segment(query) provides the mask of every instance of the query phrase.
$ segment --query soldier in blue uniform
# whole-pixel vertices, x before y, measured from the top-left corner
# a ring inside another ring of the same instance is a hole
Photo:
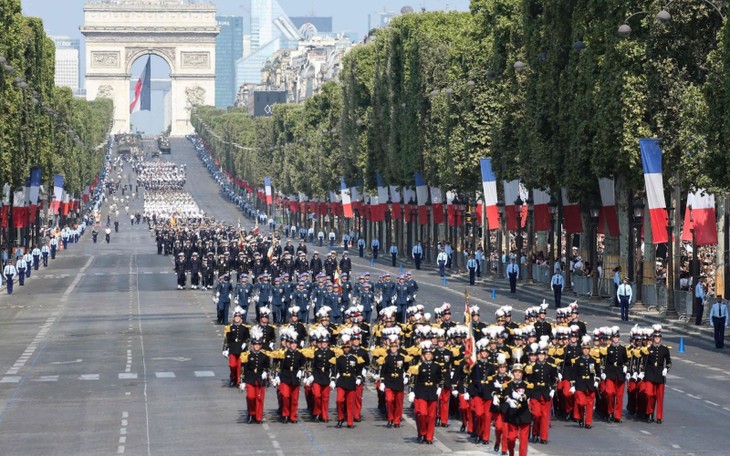
[[[252,299],[253,287],[248,281],[248,274],[240,274],[240,282],[236,285],[235,294],[235,304],[240,306],[242,310],[242,317],[244,324],[247,320],[247,316],[251,298]]]
[[[220,280],[215,289],[215,296],[213,299],[216,304],[217,314],[217,320],[218,324],[228,324],[228,318],[231,300],[233,292],[233,288],[229,281],[229,276],[225,274],[220,277]]]

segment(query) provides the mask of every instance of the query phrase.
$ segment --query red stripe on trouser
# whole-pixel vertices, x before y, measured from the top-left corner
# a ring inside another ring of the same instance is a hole
[[[519,447],[519,456],[527,456],[528,444],[528,439],[530,424],[516,424],[506,423],[507,431],[507,446],[509,454],[513,456],[516,443],[518,437],[520,442]]]
[[[313,415],[320,415],[323,420],[328,420],[328,411],[330,392],[331,391],[329,385],[322,385],[315,383],[312,386],[312,392],[314,405],[313,408]]]
[[[624,398],[625,381],[621,380],[607,379],[605,382],[605,393],[607,404],[607,413],[617,419],[622,419],[622,413]]]
[[[472,415],[470,409],[470,405],[469,401],[465,400],[463,394],[459,394],[459,410],[460,412],[462,425],[465,426],[468,432],[471,433],[473,432],[473,424]]]
[[[663,419],[663,406],[665,387],[665,383],[657,383],[646,381],[645,391],[646,395],[646,414],[651,415],[656,411],[655,419]]]
[[[546,399],[542,398],[530,399],[530,409],[533,415],[534,422],[533,427],[532,435],[539,435],[539,438],[543,440],[548,440],[550,417],[551,399]]]
[[[574,419],[583,420],[586,425],[592,425],[592,421],[595,398],[595,392],[589,391],[576,391],[575,396],[576,396],[574,412]]]
[[[230,381],[237,383],[235,384],[240,384],[241,370],[241,364],[240,355],[230,354],[228,358],[230,371]]]
[[[352,426],[354,422],[355,398],[356,393],[355,390],[348,390],[338,387],[337,390],[337,400],[336,398],[338,417],[338,421],[343,421],[346,419],[348,425]]]
[[[299,386],[294,386],[284,383],[280,383],[278,390],[281,401],[281,417],[287,417],[292,421],[297,421],[297,414],[299,391]]]
[[[451,397],[451,388],[443,387],[438,400],[438,416],[440,419],[442,424],[448,424],[449,412],[449,408]]]
[[[354,418],[358,420],[362,419],[361,418],[362,406],[363,393],[364,389],[364,385],[361,383],[360,385],[356,385],[355,392]]]
[[[501,451],[506,454],[507,450],[507,440],[506,436],[507,432],[506,425],[503,414],[498,412],[499,413],[493,413],[492,417],[495,427],[495,434],[496,438],[495,442],[499,442],[501,446]]]
[[[254,417],[257,421],[261,421],[263,417],[263,412],[266,387],[264,386],[260,386],[246,385],[246,394],[248,414]]]
[[[414,401],[414,410],[416,418],[418,436],[423,436],[427,441],[432,441],[434,437],[436,413],[437,411],[437,401],[428,401],[424,399],[420,399],[416,398]]]
[[[403,411],[403,405],[404,391],[397,391],[387,388],[385,390],[385,396],[387,415],[387,420],[392,422],[395,424],[400,424],[401,422]]]

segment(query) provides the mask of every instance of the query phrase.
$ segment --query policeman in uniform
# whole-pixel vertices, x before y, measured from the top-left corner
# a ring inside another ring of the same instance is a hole
[[[421,261],[423,253],[423,248],[422,250],[421,242],[419,241],[413,246],[412,251],[412,257],[413,257],[416,269],[419,270],[421,269]]]
[[[474,254],[470,255],[468,260],[466,266],[469,272],[469,284],[471,285],[475,285],[476,273],[478,265],[477,261],[474,256]]]
[[[16,262],[16,267],[18,275],[19,281],[19,286],[24,286],[25,279],[26,275],[26,270],[28,267],[27,263],[24,258],[24,256],[20,256]]]
[[[35,246],[32,251],[32,256],[33,268],[38,271],[40,264],[41,254],[41,250],[36,246]]]
[[[13,290],[14,281],[14,277],[19,274],[19,273],[12,261],[13,260],[8,260],[7,264],[3,269],[3,275],[6,281],[7,291],[8,294],[12,294]]]
[[[510,293],[516,293],[516,284],[519,277],[519,267],[516,262],[516,260],[513,256],[510,260],[510,263],[507,268],[507,273],[509,281],[510,287]]]
[[[41,249],[41,254],[43,262],[43,266],[46,267],[48,266],[48,260],[50,252],[50,248],[48,244],[44,244]]]
[[[51,259],[55,259],[56,255],[56,252],[58,248],[58,240],[56,236],[52,236],[49,243],[50,245],[50,251]]]
[[[564,288],[564,279],[560,271],[556,271],[551,280],[551,287],[554,292],[555,308],[561,308],[561,304],[562,292]]]

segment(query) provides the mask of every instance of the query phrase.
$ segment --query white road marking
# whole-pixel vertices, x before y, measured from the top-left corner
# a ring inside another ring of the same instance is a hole
[[[51,362],[49,364],[57,365],[66,364],[80,363],[84,360],[80,359],[75,359],[77,360],[69,361],[65,361],[63,362],[59,361]]]
[[[701,396],[699,396],[691,394],[688,393],[687,396],[692,398],[695,399],[700,400],[701,398]]]
[[[675,449],[680,449],[680,446],[676,444],[672,444],[672,447]]]
[[[99,374],[83,374],[78,377],[79,380],[91,381],[92,380],[99,380],[100,376]]]
[[[0,379],[0,383],[19,383],[22,377],[18,376],[5,376]]]
[[[640,430],[640,432],[646,435],[650,435],[652,434],[648,431],[644,430]]]
[[[679,359],[679,360],[690,364],[697,364],[693,361],[688,359],[680,358]]]
[[[677,388],[671,387],[671,389],[679,393],[684,393],[684,391]]]
[[[707,400],[703,401],[711,405],[715,406],[719,406],[721,405],[714,402]]]
[[[175,373],[173,372],[156,372],[155,374],[156,378],[175,378]]]
[[[194,374],[197,377],[214,377],[215,375],[216,374],[212,371],[195,371]]]
[[[57,375],[52,375],[48,376],[42,376],[38,378],[33,380],[33,381],[44,382],[54,382],[58,381],[59,376]]]
[[[138,374],[136,373],[119,373],[118,376],[119,379],[136,379],[138,378]]]

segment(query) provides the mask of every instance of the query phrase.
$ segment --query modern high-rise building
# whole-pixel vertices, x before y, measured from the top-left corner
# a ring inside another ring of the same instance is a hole
[[[368,32],[374,29],[385,27],[389,24],[390,20],[400,15],[398,12],[381,11],[383,12],[378,12],[372,13],[368,15]]]
[[[217,108],[224,109],[234,104],[238,88],[236,84],[236,63],[243,55],[243,45],[244,21],[242,17],[232,16],[217,16],[217,22],[220,29],[220,33],[216,39],[216,97],[215,104]]]
[[[267,60],[279,49],[296,49],[301,36],[298,29],[291,21],[277,0],[250,0],[250,40],[247,40],[248,51],[236,64],[236,85],[238,89],[245,84],[255,84],[261,82],[261,72]]]
[[[80,39],[73,39],[69,37],[58,36],[52,38],[56,48],[55,57],[55,86],[69,87],[75,92],[79,91],[80,71],[80,62],[79,58],[80,50]]]
[[[311,24],[315,27],[318,32],[323,33],[332,33],[333,29],[333,21],[331,16],[327,17],[309,17],[302,16],[298,17],[292,17],[290,18],[292,22],[297,28],[301,30],[302,26],[306,24]]]

